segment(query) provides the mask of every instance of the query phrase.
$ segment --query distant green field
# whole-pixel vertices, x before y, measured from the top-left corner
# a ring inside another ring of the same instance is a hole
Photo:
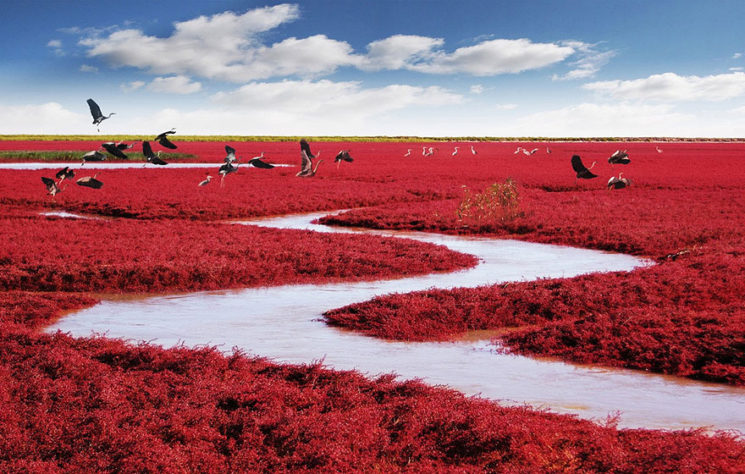
[[[0,161],[60,161],[64,162],[69,161],[82,161],[82,157],[85,152],[78,150],[55,150],[35,151],[19,150],[21,151],[10,150],[6,151],[0,151]],[[197,159],[197,155],[180,153],[169,153],[162,158],[177,160],[182,159]],[[131,161],[145,161],[143,154],[139,152],[134,152],[130,153],[125,150],[125,153]],[[118,158],[108,157],[106,159],[118,160]]]
[[[294,142],[302,138],[317,142],[421,142],[444,141],[528,141],[532,142],[539,141],[636,141],[659,142],[675,141],[696,142],[723,142],[742,141],[742,138],[683,138],[661,137],[518,137],[476,136],[440,137],[396,136],[268,136],[213,135],[178,135],[174,137],[180,141],[219,142]],[[0,141],[119,141],[152,140],[153,136],[137,135],[0,135]]]

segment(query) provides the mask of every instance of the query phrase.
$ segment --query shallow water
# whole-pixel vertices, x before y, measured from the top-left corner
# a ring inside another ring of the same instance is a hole
[[[122,301],[107,301],[66,317],[48,330],[68,331],[79,337],[96,333],[136,341],[148,341],[168,347],[175,345],[214,345],[227,352],[237,347],[251,354],[269,357],[279,362],[304,363],[322,360],[328,368],[357,369],[369,375],[394,372],[404,378],[419,378],[430,384],[440,384],[509,404],[528,404],[599,421],[620,412],[620,427],[735,429],[745,434],[745,389],[630,371],[580,366],[499,353],[487,340],[450,343],[406,343],[385,341],[326,326],[319,318],[327,310],[393,292],[406,292],[431,288],[465,287],[549,277],[567,277],[595,271],[627,271],[650,263],[630,256],[559,246],[504,240],[419,233],[340,229],[310,224],[323,213],[245,222],[270,227],[305,229],[326,232],[362,232],[403,237],[445,245],[452,249],[477,255],[481,263],[470,270],[385,281],[311,285],[296,285],[217,292],[207,292]]]

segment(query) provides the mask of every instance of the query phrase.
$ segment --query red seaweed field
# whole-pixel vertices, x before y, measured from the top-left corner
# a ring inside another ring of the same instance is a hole
[[[619,429],[612,418],[600,424],[526,407],[508,407],[443,388],[323,368],[323,364],[285,365],[239,353],[225,355],[214,348],[164,348],[98,337],[80,338],[40,331],[56,319],[106,298],[158,293],[399,277],[471,267],[476,259],[434,245],[366,235],[324,234],[236,225],[229,221],[290,213],[346,209],[350,211],[322,220],[333,225],[495,236],[629,253],[649,259],[652,265],[626,273],[591,274],[573,278],[391,295],[328,312],[326,322],[381,338],[404,340],[449,340],[475,329],[498,330],[501,350],[602,365],[637,369],[745,386],[745,193],[745,143],[483,142],[310,142],[324,160],[314,178],[297,178],[299,154],[296,142],[183,142],[178,152],[194,154],[215,168],[78,169],[55,197],[47,194],[41,179],[57,170],[0,170],[0,450],[0,472],[120,471],[125,472],[366,471],[507,472],[742,472],[745,468],[745,443],[734,433]],[[224,144],[233,146],[242,160],[264,153],[266,162],[295,165],[264,170],[243,164],[221,184],[217,169],[225,155]],[[1,150],[91,150],[98,142],[0,141]],[[569,158],[576,153],[599,177],[577,182]],[[509,179],[513,183],[508,206],[486,192]],[[73,179],[95,174],[104,184],[100,190],[77,186]],[[632,181],[628,188],[607,190],[606,181],[621,172]],[[627,149],[632,163],[611,166],[606,159],[617,149]],[[332,160],[340,149],[348,149],[355,161],[338,165]],[[42,212],[68,211],[89,217],[74,220]],[[514,153],[517,146],[540,149],[534,155]],[[208,186],[197,186],[208,171],[214,178]],[[433,156],[422,156],[422,147],[435,147]]]

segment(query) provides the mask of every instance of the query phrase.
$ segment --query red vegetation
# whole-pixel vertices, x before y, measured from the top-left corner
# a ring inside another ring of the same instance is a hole
[[[386,376],[370,381],[355,373],[329,371],[318,365],[286,366],[237,354],[227,357],[212,349],[166,349],[99,338],[78,339],[34,332],[66,311],[93,304],[97,299],[82,293],[42,293],[38,291],[171,291],[392,276],[469,266],[472,260],[432,246],[356,236],[322,235],[204,222],[211,220],[363,206],[380,207],[352,212],[335,220],[350,225],[491,234],[630,252],[655,258],[662,264],[633,272],[393,296],[332,312],[333,322],[384,337],[411,339],[447,338],[470,328],[506,328],[501,340],[514,350],[742,384],[745,322],[742,216],[745,170],[737,159],[745,150],[744,144],[663,144],[664,154],[657,154],[653,144],[551,143],[552,155],[517,156],[511,152],[522,143],[475,143],[479,154],[452,157],[441,142],[439,156],[422,158],[419,144],[385,143],[310,144],[327,155],[349,148],[355,162],[321,168],[316,179],[295,179],[296,168],[258,170],[245,167],[219,184],[198,188],[204,169],[141,169],[97,172],[105,184],[100,191],[71,186],[52,199],[38,179],[51,171],[0,171],[0,243],[0,471],[275,471],[288,470],[473,471],[692,471],[737,472],[745,469],[744,443],[727,434],[625,430],[525,408],[511,408],[412,382],[399,383]],[[520,213],[502,222],[460,221],[454,216],[465,185],[476,193],[509,176],[520,185]],[[299,164],[298,144],[234,144],[241,158],[265,153],[268,162]],[[576,185],[567,160],[575,152],[608,175]],[[223,143],[183,143],[178,150],[217,163],[224,155]],[[84,220],[37,216],[45,208],[119,217],[111,220]],[[617,148],[628,148],[633,163],[613,170],[603,161]],[[633,182],[629,189],[605,192],[604,180],[622,170]],[[23,145],[30,149],[76,149],[69,143],[36,142]],[[686,248],[674,261],[663,256]]]
[[[19,289],[41,291],[171,292],[342,280],[376,279],[438,271],[448,271],[473,265],[474,257],[450,251],[444,247],[405,240],[359,235],[324,234],[290,230],[278,230],[250,226],[167,220],[148,222],[128,220],[78,219],[35,216],[0,217],[3,232],[0,236],[0,290]]]
[[[212,349],[163,349],[142,344],[135,347],[102,338],[73,339],[66,336],[0,331],[0,470],[4,472],[31,471],[188,471],[211,472],[309,470],[439,471],[443,470],[529,472],[562,471],[736,471],[745,465],[743,444],[725,433],[707,436],[697,432],[668,432],[617,429],[611,424],[602,426],[568,416],[551,414],[520,407],[507,408],[442,389],[432,388],[416,382],[395,382],[390,375],[369,380],[353,372],[328,371],[319,365],[282,366],[236,354],[226,357]],[[58,294],[50,297],[62,307],[65,298]],[[23,294],[14,295],[19,303]]]

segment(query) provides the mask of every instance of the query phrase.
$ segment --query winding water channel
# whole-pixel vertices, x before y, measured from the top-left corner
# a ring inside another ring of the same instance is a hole
[[[146,341],[169,347],[180,344],[189,346],[210,345],[229,352],[236,347],[250,354],[268,357],[278,362],[307,363],[322,360],[325,366],[337,369],[355,369],[370,375],[394,372],[404,379],[419,378],[429,384],[450,386],[467,394],[479,395],[506,404],[526,404],[596,420],[620,413],[619,426],[675,429],[702,427],[709,429],[733,429],[745,434],[745,389],[630,371],[582,366],[498,353],[488,340],[446,343],[412,343],[390,342],[329,327],[319,320],[324,311],[392,292],[407,292],[432,288],[466,287],[550,277],[568,277],[596,271],[628,271],[649,263],[631,256],[568,247],[507,240],[422,233],[341,229],[311,223],[326,212],[235,223],[280,228],[304,229],[322,232],[360,232],[407,238],[444,245],[454,250],[476,255],[481,262],[470,270],[385,281],[284,286],[107,301],[65,317],[47,331],[61,330],[80,337],[96,333],[137,342]]]

